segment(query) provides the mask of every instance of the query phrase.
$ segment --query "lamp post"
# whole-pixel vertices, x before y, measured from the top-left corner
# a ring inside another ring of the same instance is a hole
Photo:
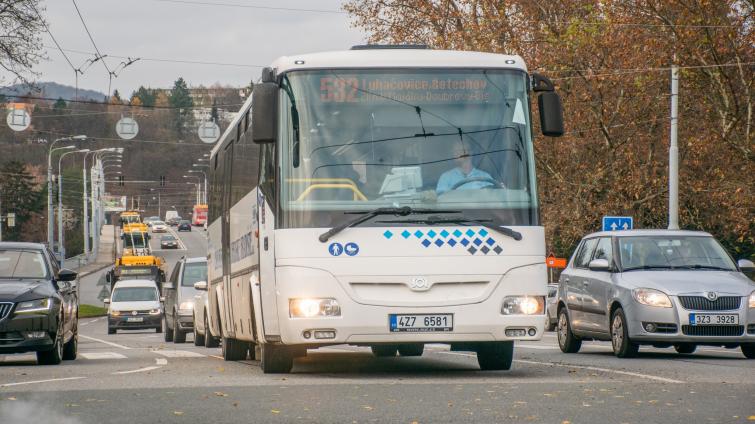
[[[196,204],[200,204],[201,202],[200,194],[201,178],[198,176],[188,175],[184,175],[183,178],[197,178],[196,189]]]
[[[204,179],[204,188],[202,196],[203,204],[207,204],[207,175],[204,171],[196,170],[189,170],[188,173],[200,173],[203,175]]]
[[[88,204],[91,203],[92,207],[92,217],[94,217],[95,212],[93,198],[91,200],[88,195],[87,172],[87,167],[86,163],[87,159],[90,154],[98,155],[107,152],[117,152],[118,148],[104,148],[89,152],[84,155],[83,166],[83,215],[84,223],[83,227],[84,245],[84,254],[88,261],[90,253],[90,233],[94,231],[94,226],[90,223],[89,214],[89,209]],[[91,174],[93,171],[94,165],[90,171]],[[94,179],[92,174],[92,181]]]
[[[158,217],[161,216],[161,192],[159,189],[151,188],[150,188],[150,192],[155,192],[156,190],[158,197]]]
[[[89,152],[89,149],[82,149],[78,150],[66,152],[60,155],[58,171],[58,239],[59,247],[58,247],[59,263],[62,268],[65,258],[65,247],[64,242],[63,219],[62,189],[62,161],[65,156],[75,153],[84,153]]]
[[[66,149],[72,149],[76,146],[67,146],[59,148],[54,148],[55,144],[62,141],[79,141],[86,140],[88,136],[82,135],[75,136],[64,137],[53,140],[50,145],[48,152],[47,180],[48,198],[47,234],[47,240],[48,246],[52,251],[54,247],[53,207],[52,182],[52,155],[54,151]]]

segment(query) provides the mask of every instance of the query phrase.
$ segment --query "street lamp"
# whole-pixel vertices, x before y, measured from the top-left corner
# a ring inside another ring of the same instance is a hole
[[[89,149],[81,149],[79,150],[71,151],[61,154],[59,158],[58,177],[58,244],[59,242],[58,250],[60,266],[63,267],[63,263],[65,258],[64,232],[63,229],[63,215],[62,192],[62,186],[63,182],[62,173],[62,161],[65,156],[76,153],[86,153],[90,151]]]
[[[78,135],[76,136],[71,136],[59,138],[51,142],[48,152],[47,182],[48,196],[47,237],[48,246],[52,251],[54,242],[53,226],[52,185],[52,155],[54,151],[65,149],[72,149],[77,146],[67,146],[60,148],[54,148],[55,144],[62,141],[82,141],[87,139],[87,136],[83,135]]]
[[[192,175],[184,175],[183,178],[195,178],[197,179],[197,183],[193,183],[191,184],[196,184],[196,204],[199,204],[201,200],[200,192],[201,182],[201,177]]]
[[[158,216],[161,216],[161,192],[159,189],[151,188],[150,187],[150,192],[154,192],[157,191],[158,197],[157,196],[158,204]]]
[[[119,148],[103,148],[98,150],[90,151],[84,155],[83,164],[83,215],[84,223],[83,227],[84,237],[84,254],[88,261],[90,253],[90,241],[89,243],[90,234],[94,229],[93,225],[90,232],[89,212],[88,203],[91,203],[92,211],[92,217],[94,218],[95,213],[94,194],[94,177],[90,178],[92,196],[88,199],[87,174],[87,169],[86,162],[89,155],[92,154],[96,155],[108,152],[117,152]],[[100,234],[97,231],[97,236]]]
[[[207,204],[207,175],[204,171],[194,170],[190,170],[186,172],[189,173],[200,173],[203,175],[204,179],[204,189],[202,197],[203,199],[203,204]]]

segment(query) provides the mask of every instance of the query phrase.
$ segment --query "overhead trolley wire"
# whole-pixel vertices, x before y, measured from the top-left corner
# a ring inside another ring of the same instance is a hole
[[[72,0],[72,2],[80,19],[87,34],[98,56],[102,60],[100,60],[109,74],[112,74],[112,72],[108,66],[103,58],[104,57],[100,52],[88,28],[75,0]]]

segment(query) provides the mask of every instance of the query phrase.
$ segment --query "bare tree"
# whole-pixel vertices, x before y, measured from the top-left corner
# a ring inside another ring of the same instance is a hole
[[[5,83],[7,79],[29,83],[37,74],[33,70],[33,66],[45,57],[42,48],[40,33],[45,30],[45,23],[40,14],[39,0],[0,0],[0,83]]]

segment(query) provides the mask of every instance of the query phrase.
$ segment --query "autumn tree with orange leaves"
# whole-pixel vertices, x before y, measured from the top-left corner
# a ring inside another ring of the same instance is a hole
[[[680,65],[679,134],[680,158],[680,223],[683,228],[706,230],[716,235],[736,257],[755,257],[755,165],[753,137],[755,130],[755,1],[749,0],[448,0],[349,0],[344,7],[355,26],[367,32],[372,43],[422,43],[437,49],[470,50],[522,55],[530,70],[551,76],[564,102],[566,133],[562,138],[535,138],[542,215],[550,250],[568,256],[581,236],[599,229],[602,215],[633,215],[637,228],[663,228],[667,227],[670,65]]]

